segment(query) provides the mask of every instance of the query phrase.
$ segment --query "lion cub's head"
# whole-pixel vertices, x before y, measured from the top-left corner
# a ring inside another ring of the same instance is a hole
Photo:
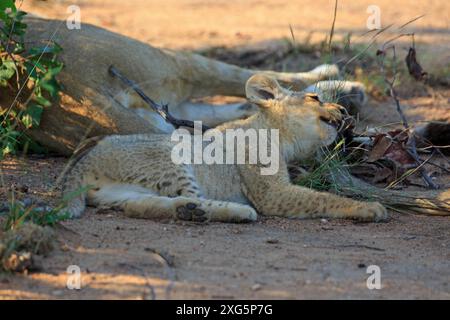
[[[345,108],[333,103],[322,103],[316,94],[300,92],[295,92],[281,87],[276,80],[268,76],[261,74],[256,74],[247,81],[246,88],[247,99],[260,107],[260,117],[265,124],[261,124],[270,128],[276,128],[280,130],[280,139],[282,150],[287,158],[300,158],[309,156],[314,153],[322,146],[326,146],[332,143],[336,138],[342,122],[342,112]]]

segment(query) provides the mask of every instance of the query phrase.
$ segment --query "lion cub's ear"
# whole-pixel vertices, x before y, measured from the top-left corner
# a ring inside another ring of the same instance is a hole
[[[282,87],[279,84],[276,80],[268,76],[261,74],[256,74],[251,77],[247,80],[246,87],[246,96],[249,101],[264,107],[269,107],[269,101],[275,99],[279,97],[283,91]]]

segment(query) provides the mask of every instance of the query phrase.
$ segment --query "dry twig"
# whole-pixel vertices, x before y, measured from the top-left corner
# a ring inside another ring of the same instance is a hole
[[[110,75],[118,78],[125,84],[133,89],[144,101],[147,104],[167,122],[173,125],[175,128],[184,127],[194,128],[194,122],[189,120],[184,120],[178,119],[173,116],[169,113],[168,106],[167,104],[161,105],[158,104],[145,94],[138,84],[122,75],[114,66],[110,66],[108,70]],[[209,127],[202,125],[202,133],[210,129]]]
[[[389,89],[390,95],[395,102],[397,111],[400,116],[402,123],[404,127],[409,133],[408,145],[406,150],[411,156],[415,161],[418,166],[419,171],[429,188],[433,189],[437,189],[440,187],[434,183],[424,168],[421,164],[422,163],[417,152],[415,135],[411,133],[410,127],[401,107],[399,99],[397,93],[395,89],[395,83],[397,75],[396,60],[397,62],[396,55],[395,45],[391,45],[389,48],[385,45],[398,38],[396,37],[383,44],[382,50],[378,50],[377,54],[380,58],[380,67],[383,74],[385,83],[388,85]],[[389,80],[385,69],[384,63],[384,59],[386,52],[390,48],[393,50],[393,76],[391,80]]]
[[[331,54],[332,39],[334,34],[335,26],[336,21],[337,13],[338,0],[335,0],[334,12],[332,26],[330,32],[329,40],[328,45],[328,49]]]

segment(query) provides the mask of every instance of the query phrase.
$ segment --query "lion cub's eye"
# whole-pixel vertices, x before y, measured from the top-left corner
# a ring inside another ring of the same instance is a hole
[[[308,94],[304,97],[311,100],[313,100],[320,103],[321,102],[319,96],[316,94]]]

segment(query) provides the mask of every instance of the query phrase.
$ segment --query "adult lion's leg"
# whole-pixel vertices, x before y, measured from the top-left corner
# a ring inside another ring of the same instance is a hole
[[[362,83],[342,80],[332,80],[330,81],[320,81],[307,87],[304,91],[306,92],[318,94],[322,101],[327,102],[335,102],[340,104],[346,108],[351,115],[356,115],[367,102],[367,97],[365,93],[365,88]]]
[[[175,116],[181,119],[185,119],[193,121],[202,121],[203,124],[213,128],[225,122],[246,118],[253,114],[257,111],[257,107],[247,102],[239,103],[215,105],[198,103],[187,102],[180,105],[174,112]]]
[[[191,98],[199,98],[207,96],[219,95],[230,96],[245,96],[245,82],[252,76],[257,73],[264,73],[274,78],[283,83],[289,84],[297,90],[301,90],[314,83],[336,77],[339,71],[336,65],[322,65],[308,72],[300,72],[294,73],[258,70],[251,70],[228,64],[212,59],[207,58],[200,55],[166,50],[164,52],[173,59],[180,68],[180,74],[185,82],[191,86]]]

